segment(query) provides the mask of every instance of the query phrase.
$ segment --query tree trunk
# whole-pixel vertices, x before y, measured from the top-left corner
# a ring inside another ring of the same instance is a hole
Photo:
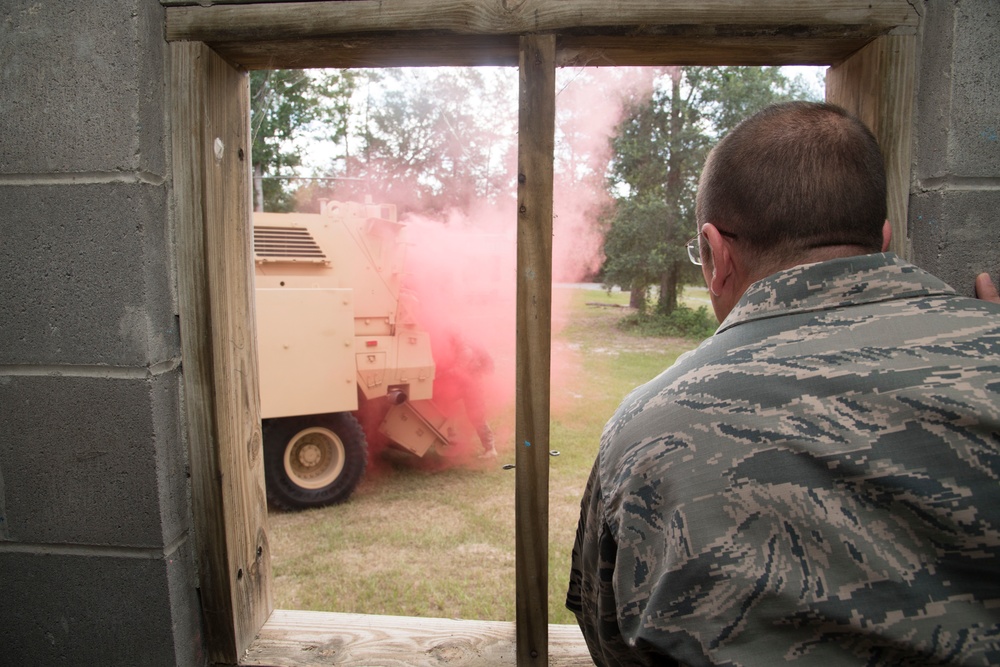
[[[629,307],[637,310],[640,312],[645,312],[646,308],[646,300],[647,286],[635,281],[631,286],[630,292]]]
[[[666,189],[667,207],[671,217],[676,216],[677,204],[680,198],[682,186],[680,168],[681,137],[684,121],[682,114],[681,91],[682,67],[670,67],[671,84],[669,143],[669,153],[667,163],[667,174]],[[679,268],[676,262],[672,262],[667,271],[661,275],[657,312],[663,315],[668,315],[674,311],[677,305]],[[668,244],[673,242],[678,230],[679,219],[666,226]]]
[[[674,262],[667,271],[661,277],[660,283],[659,298],[657,304],[657,313],[664,315],[668,315],[676,309],[678,298],[678,279],[680,272],[678,264]]]

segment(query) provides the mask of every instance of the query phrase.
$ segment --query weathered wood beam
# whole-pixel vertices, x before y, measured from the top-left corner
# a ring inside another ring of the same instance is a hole
[[[366,667],[372,665],[406,665],[410,667],[511,667],[515,665],[515,625],[511,622],[426,618],[319,612],[275,610],[241,661],[241,665],[316,667],[335,665],[342,667]],[[574,625],[550,625],[548,629],[549,645],[548,664],[552,667],[575,667],[592,664],[586,644],[578,627]]]
[[[559,0],[382,0],[214,3],[204,7],[204,1],[162,1],[167,5],[166,40],[190,40],[210,42],[321,38],[348,34],[426,31],[472,35],[516,35],[534,33],[614,32],[633,35],[650,34],[680,26],[729,26],[735,28],[769,26],[773,29],[864,27],[883,34],[901,26],[916,27],[918,20],[917,12],[908,0],[755,0],[749,3],[726,0]]]
[[[348,37],[262,41],[252,43],[218,42],[209,45],[234,66],[248,69],[365,68],[431,66],[517,66],[518,40],[516,36],[494,36],[416,35],[390,36],[357,35]]]
[[[354,0],[318,0],[311,2],[218,2],[205,6],[182,0],[160,0],[167,6],[166,35],[169,41],[205,41],[231,64],[248,69],[272,68],[517,65],[519,34],[558,33],[557,65],[666,65],[673,64],[734,65],[793,64],[826,65],[837,63],[878,36],[914,32],[919,16],[907,0],[828,0],[761,0],[751,3],[722,0],[634,0],[612,3],[601,0]]]
[[[560,67],[596,66],[729,65],[831,65],[843,61],[874,38],[866,35],[847,36],[840,34],[834,37],[800,36],[731,37],[703,36],[561,36],[557,38],[556,65]],[[365,36],[244,43],[222,42],[210,45],[229,62],[244,69],[297,69],[330,67],[345,68],[435,66],[516,66],[518,61],[518,38],[513,36],[421,35]]]
[[[200,592],[211,661],[234,665],[272,610],[270,563],[266,533],[266,514],[252,301],[249,193],[249,93],[247,76],[237,71],[202,43],[185,43],[170,45],[173,140],[173,193],[177,224],[178,294],[191,473],[193,518],[197,534]]]
[[[839,34],[835,36],[800,35],[796,36],[771,35],[764,31],[753,36],[684,35],[664,36],[560,36],[558,40],[557,66],[662,66],[666,65],[695,66],[752,66],[799,65],[828,66],[842,61],[871,41],[872,37],[865,34]]]
[[[908,237],[908,207],[911,178],[912,137],[911,132],[915,92],[916,62],[916,36],[888,36],[877,39],[842,64],[827,71],[827,100],[850,110],[868,125],[878,140],[884,157],[887,181],[887,198],[888,218],[892,227],[891,250],[907,259],[912,255]]]
[[[521,37],[519,75],[517,262],[516,387],[515,459],[516,466],[515,525],[517,643],[517,663],[519,667],[547,665],[548,585],[548,499],[550,423],[551,304],[555,106],[555,37],[551,35]]]

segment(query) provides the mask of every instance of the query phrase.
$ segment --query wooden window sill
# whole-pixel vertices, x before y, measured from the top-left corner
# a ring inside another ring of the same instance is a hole
[[[515,623],[509,622],[426,618],[304,611],[274,610],[239,663],[246,666],[297,667],[331,665],[364,667],[399,665],[418,667],[448,665],[476,667],[512,666],[516,664],[515,639]],[[549,625],[549,667],[573,667],[593,664],[579,628],[574,625]]]

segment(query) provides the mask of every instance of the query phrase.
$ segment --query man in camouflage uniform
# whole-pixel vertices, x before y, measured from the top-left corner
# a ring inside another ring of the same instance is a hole
[[[699,237],[688,247],[702,267],[721,326],[715,334],[651,382],[630,393],[606,427],[581,507],[567,605],[577,616],[594,658],[599,665],[773,665],[785,662],[813,665],[1000,664],[1000,305],[959,296],[943,282],[888,252],[884,171],[875,139],[857,120],[828,105],[793,103],[767,109],[735,129],[713,151],[703,173],[698,196]]]

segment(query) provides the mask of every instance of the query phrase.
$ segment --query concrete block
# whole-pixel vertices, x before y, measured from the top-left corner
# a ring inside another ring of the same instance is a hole
[[[941,178],[948,173],[949,163],[948,143],[952,97],[951,92],[951,74],[953,55],[954,8],[950,2],[925,5],[922,35],[918,58],[917,79],[916,112],[914,131],[916,174],[917,179]]]
[[[143,171],[163,175],[165,170],[164,67],[163,10],[159,3],[146,0],[90,0],[84,3],[38,2],[34,0],[8,0],[0,4],[0,128],[0,174]]]
[[[0,364],[66,364],[144,366],[179,356],[179,330],[175,312],[170,238],[167,228],[167,187],[129,183],[107,183],[82,185],[0,186],[0,322]]]
[[[6,536],[8,541],[32,544],[63,544],[162,548],[190,529],[189,482],[183,441],[179,433],[179,370],[147,378],[121,379],[72,377],[0,376],[0,469],[3,475]]]
[[[1000,236],[996,231],[997,211],[1000,211],[1000,190],[939,190],[911,196],[909,210],[909,235],[912,241],[913,262],[934,274],[949,284],[961,294],[973,296],[975,275],[988,270],[996,281],[1000,282]]]
[[[960,0],[956,2],[927,2],[918,76],[916,141],[917,177],[922,180],[948,177],[971,178],[992,178],[1000,176],[1000,117],[995,99],[1000,95],[1000,8],[994,0]]]
[[[169,555],[143,554],[30,553],[0,551],[0,600],[0,646],[4,647],[0,663],[12,665],[70,665],[196,667],[208,664],[202,641],[193,559],[190,548],[186,543]]]
[[[167,176],[167,147],[170,142],[167,121],[169,72],[167,62],[167,45],[164,39],[164,8],[157,2],[134,0],[124,3],[112,3],[116,9],[124,5],[135,15],[137,22],[137,43],[139,47],[135,55],[138,68],[139,96],[137,106],[138,153],[135,159],[136,170],[150,174]],[[160,81],[164,81],[164,85],[156,85]]]
[[[1000,177],[1000,106],[997,101],[1000,96],[1000,5],[994,0],[961,0],[955,8],[952,122],[952,173],[964,177]]]

